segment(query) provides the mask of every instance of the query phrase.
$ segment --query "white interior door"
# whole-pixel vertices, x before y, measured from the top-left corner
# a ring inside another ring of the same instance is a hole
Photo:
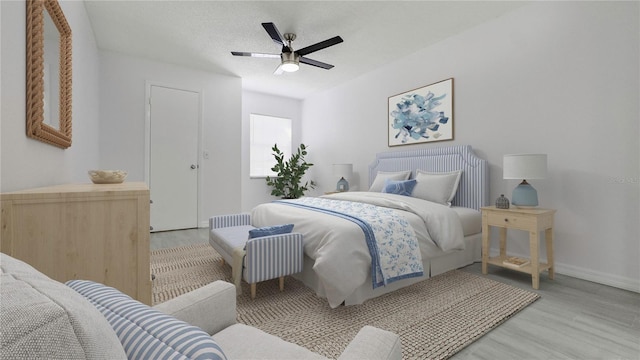
[[[152,231],[160,231],[193,228],[198,227],[198,194],[199,122],[200,94],[195,92],[153,85],[150,88],[149,143],[149,184],[151,200],[151,221]]]

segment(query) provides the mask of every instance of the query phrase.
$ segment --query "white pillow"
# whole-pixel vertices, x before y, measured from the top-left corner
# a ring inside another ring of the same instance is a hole
[[[412,193],[412,197],[420,198],[426,200],[450,206],[452,200],[455,196],[457,191],[462,171],[460,170],[449,172],[426,172],[421,170],[417,170],[416,178],[417,182]]]
[[[408,180],[411,174],[410,170],[405,171],[395,172],[390,172],[378,171],[374,180],[369,190],[371,192],[381,192],[385,186],[386,179],[398,181],[401,180]]]

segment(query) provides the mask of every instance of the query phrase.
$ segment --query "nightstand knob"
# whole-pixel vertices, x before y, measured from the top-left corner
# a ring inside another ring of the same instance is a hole
[[[505,218],[504,221],[507,222],[508,222],[508,218]]]

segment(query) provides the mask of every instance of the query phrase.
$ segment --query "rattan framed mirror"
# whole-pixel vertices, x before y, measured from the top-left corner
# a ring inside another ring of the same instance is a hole
[[[71,146],[72,128],[72,36],[71,29],[57,0],[26,0],[26,130],[27,136],[64,149]]]

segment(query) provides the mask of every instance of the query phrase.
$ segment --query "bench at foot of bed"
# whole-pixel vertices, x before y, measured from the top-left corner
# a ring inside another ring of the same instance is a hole
[[[303,268],[303,239],[301,233],[289,233],[249,238],[249,231],[256,229],[251,223],[250,214],[231,214],[211,217],[209,221],[209,243],[222,257],[224,262],[228,263],[232,267],[234,282],[240,294],[240,277],[251,285],[251,297],[255,299],[256,291],[256,286],[258,282],[279,278],[279,285],[281,292],[284,288],[284,276],[301,272]]]

